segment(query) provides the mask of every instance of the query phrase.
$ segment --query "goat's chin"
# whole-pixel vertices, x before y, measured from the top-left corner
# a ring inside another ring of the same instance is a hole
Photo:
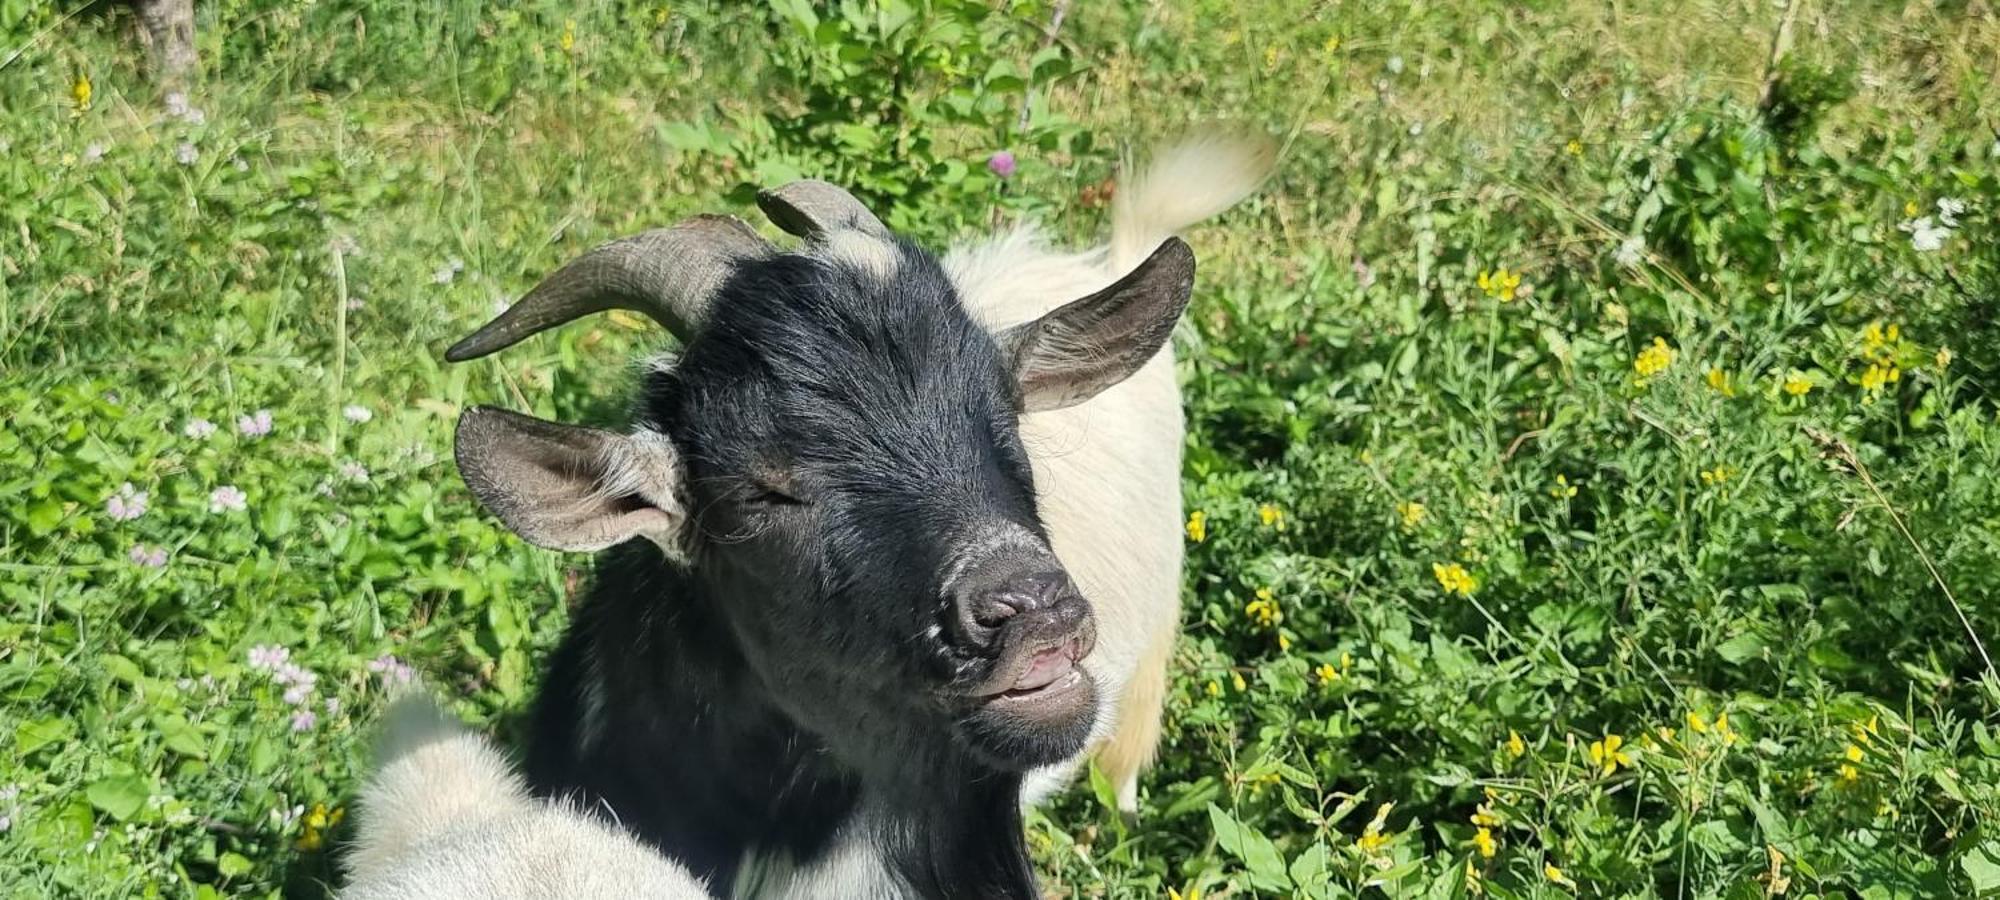
[[[1096,683],[1079,667],[1065,683],[1017,696],[1004,695],[991,698],[958,720],[958,731],[974,754],[988,765],[1006,771],[1024,771],[1069,759],[1082,751],[1093,730],[1098,712]]]

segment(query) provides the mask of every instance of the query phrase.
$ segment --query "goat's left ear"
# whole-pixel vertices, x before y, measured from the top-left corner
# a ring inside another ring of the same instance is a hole
[[[678,456],[664,436],[644,431],[629,435],[544,420],[490,407],[470,407],[460,417],[456,435],[456,461],[465,482],[479,501],[521,537],[541,547],[571,551],[596,551],[637,537],[652,540],[671,557],[680,559],[685,516],[677,491],[682,477]]]
[[[1033,321],[1016,326],[997,336],[1003,351],[1010,357],[1017,381],[1023,413],[1055,410],[1081,403],[1130,377],[1162,349],[1190,300],[1195,266],[1192,250],[1180,238],[1169,238],[1136,268],[1106,288],[1065,305]]]

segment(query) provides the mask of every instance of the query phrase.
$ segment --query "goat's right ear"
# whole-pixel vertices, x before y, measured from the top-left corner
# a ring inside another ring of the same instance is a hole
[[[462,476],[482,505],[528,542],[549,549],[593,552],[640,536],[651,540],[673,557],[679,558],[685,515],[679,496],[681,469],[676,452],[664,436],[644,431],[632,435],[552,422],[491,407],[471,407],[462,414],[456,430],[456,461]]]

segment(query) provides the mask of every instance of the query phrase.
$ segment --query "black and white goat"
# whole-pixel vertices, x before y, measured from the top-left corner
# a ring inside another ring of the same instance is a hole
[[[1180,415],[1166,343],[1191,291],[1195,261],[1173,232],[1232,203],[1256,185],[1269,161],[1261,145],[1205,141],[1169,153],[1120,199],[1111,248],[1083,255],[1048,252],[1025,233],[939,259],[896,237],[850,195],[822,182],[800,182],[764,194],[759,203],[782,229],[806,239],[799,252],[778,252],[736,219],[705,216],[606,245],[571,263],[446,355],[469,360],[588,313],[619,307],[645,312],[684,340],[680,359],[649,371],[634,429],[623,435],[475,407],[460,419],[459,468],[479,500],[528,541],[564,550],[604,550],[595,585],[551,665],[535,719],[527,772],[538,790],[607,804],[627,826],[727,894],[782,897],[1037,896],[1019,822],[1024,778],[1034,772],[1046,790],[1095,741],[1125,737],[1151,746],[1178,603]],[[1140,692],[1146,726],[1119,733],[1120,701]],[[1089,560],[1088,595],[1064,557]]]
[[[569,802],[535,799],[498,749],[443,714],[428,696],[414,692],[392,704],[378,745],[376,770],[362,789],[353,841],[344,861],[348,882],[339,895],[345,900],[537,900],[543,898],[643,898],[647,900],[700,900],[710,895],[702,882],[632,836]]]

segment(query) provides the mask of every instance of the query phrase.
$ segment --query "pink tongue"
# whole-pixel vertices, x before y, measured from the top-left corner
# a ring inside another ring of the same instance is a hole
[[[1073,670],[1073,662],[1062,646],[1037,652],[1027,669],[1019,676],[1011,691],[1029,691],[1048,686]]]

